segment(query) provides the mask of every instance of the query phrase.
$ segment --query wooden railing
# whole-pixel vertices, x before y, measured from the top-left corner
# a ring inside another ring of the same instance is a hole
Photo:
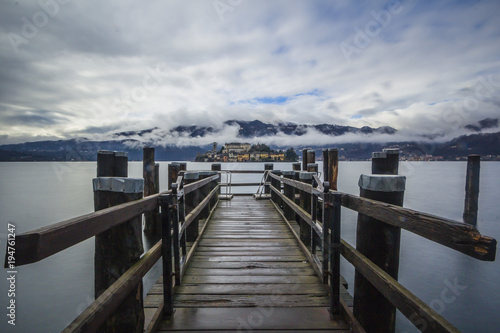
[[[163,228],[163,232],[171,236],[176,244],[181,243],[180,252],[175,253],[175,278],[177,285],[185,270],[185,266],[196,249],[196,240],[189,253],[186,253],[186,231],[196,218],[207,217],[205,210],[209,207],[211,213],[217,204],[217,193],[219,176],[216,172],[210,176],[189,184],[184,184],[182,173],[175,188],[171,190],[108,208],[24,233],[16,236],[16,267],[36,262],[62,251],[85,240],[125,223],[136,217],[161,207],[167,209],[165,205],[159,203],[165,203],[165,198],[175,198],[175,202],[184,203],[190,194],[203,193],[197,196],[200,200],[195,202],[194,206],[187,210],[181,204],[177,210],[182,218],[178,219],[179,223],[171,223],[173,230],[169,233],[170,227]],[[95,332],[115,311],[127,296],[141,282],[143,277],[167,250],[164,241],[160,240],[131,267],[122,275],[77,317],[63,332]],[[172,256],[166,255],[164,261]],[[210,192],[207,197],[204,191]]]
[[[409,291],[387,273],[346,242],[340,238],[340,205],[388,224],[402,228],[477,259],[485,261],[495,261],[496,247],[496,240],[480,234],[474,226],[413,210],[328,189],[328,183],[322,184],[315,178],[316,186],[275,174],[270,173],[275,205],[289,221],[294,219],[299,222],[301,247],[306,250],[316,270],[330,286],[330,310],[332,315],[337,315],[340,311],[345,313],[351,312],[339,297],[339,283],[340,273],[339,258],[340,254],[356,268],[381,294],[414,323],[426,323],[416,328],[435,332],[457,332],[458,330],[433,309]],[[321,247],[321,257],[317,256],[316,247]],[[300,198],[306,196],[308,203]],[[311,236],[305,240],[304,236]]]
[[[186,247],[187,233],[188,229],[194,227],[199,228],[193,222],[199,217],[209,219],[218,202],[217,195],[220,186],[217,182],[219,178],[218,172],[214,171],[212,176],[191,185],[184,185],[181,178],[178,179],[177,183],[173,184],[171,193],[160,196],[160,203],[162,214],[162,241],[164,245],[162,250],[163,264],[163,282],[164,302],[163,313],[167,318],[173,314],[173,304],[174,282],[175,286],[179,286],[186,269],[188,263],[192,257],[196,250],[201,236],[207,224],[205,223],[188,251]],[[186,214],[186,195],[198,189],[202,189],[203,187],[207,187],[207,196],[195,198],[194,204],[196,207]],[[171,279],[175,276],[175,281]]]

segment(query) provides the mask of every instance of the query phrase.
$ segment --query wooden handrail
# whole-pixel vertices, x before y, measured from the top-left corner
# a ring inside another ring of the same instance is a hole
[[[433,332],[459,332],[455,327],[430,307],[404,287],[387,273],[342,239],[341,242],[341,254],[347,260],[388,300],[395,306],[408,318],[414,323],[417,322],[424,324],[419,329],[425,332],[428,327]]]
[[[465,254],[480,260],[487,261],[494,261],[496,253],[496,240],[490,237],[481,235],[474,226],[425,213],[369,199],[363,198],[350,194],[342,193],[342,206],[354,210],[358,212],[394,226],[397,226]]]
[[[289,185],[295,188],[310,194],[313,192],[313,187],[311,184],[307,184],[302,182],[286,178],[282,178],[281,176],[276,175],[272,173],[269,173],[269,176],[274,179],[279,180],[285,184]]]
[[[144,276],[158,260],[161,256],[161,248],[162,242],[158,241],[148,252],[146,252],[141,259],[130,268],[116,281],[107,289],[92,303],[68,326],[61,333],[67,333],[80,332],[84,333],[89,332],[96,332],[100,326],[116,309],[130,292],[134,289]]]
[[[115,226],[125,222],[148,211],[155,209],[158,205],[158,197],[162,194],[170,193],[170,191],[152,195],[141,199],[111,207],[64,221],[21,234],[16,236],[16,266],[24,265],[36,262],[77,244],[87,239],[103,232]],[[7,265],[7,256],[5,263]]]
[[[220,177],[217,175],[213,175],[215,176],[208,177],[197,181],[190,184],[186,184],[183,186],[184,192],[184,194],[187,194],[196,190],[202,187],[210,182],[218,179]]]
[[[218,188],[219,190],[220,185],[217,185],[196,207],[188,214],[185,216],[184,221],[180,230],[179,229],[179,234],[182,234],[185,230],[195,219],[201,212],[209,202],[212,199],[213,195],[217,194]]]

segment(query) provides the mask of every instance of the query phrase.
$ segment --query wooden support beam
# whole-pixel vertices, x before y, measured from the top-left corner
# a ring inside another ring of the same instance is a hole
[[[155,148],[151,147],[143,147],[143,167],[144,189],[144,196],[146,197],[155,194]],[[152,235],[160,231],[160,226],[156,224],[156,212],[148,212],[144,214],[144,230],[147,235]]]
[[[392,277],[397,280],[398,276],[400,247],[400,236],[401,232],[399,227],[387,224],[372,217],[359,213],[357,222],[356,243],[356,249],[371,260],[375,264],[382,268]],[[355,271],[354,304],[353,313],[365,329],[370,332],[395,332],[395,324],[396,308],[379,293],[363,275]],[[360,189],[360,196],[400,206],[403,204],[405,184],[405,177],[393,175],[361,175],[359,183]]]
[[[327,165],[328,171],[328,177],[325,176],[324,179],[328,181],[330,186],[330,189],[335,191],[337,190],[338,168],[338,149],[328,149],[328,167]]]
[[[141,217],[136,217],[128,221],[96,235],[95,244],[94,277],[95,275],[94,294],[96,299],[118,279],[121,273],[129,269],[134,263],[138,261],[143,252],[142,235],[141,229],[142,223]],[[94,193],[94,206],[96,211],[118,205],[122,203],[137,200],[143,197],[144,180],[119,177],[108,178],[100,177],[93,180]],[[144,317],[142,293],[142,280],[130,292],[117,309],[102,325],[98,331],[107,332],[124,331],[142,333],[144,322]],[[98,166],[98,169],[110,170],[114,173],[117,169],[123,172],[123,166],[114,166],[115,162],[123,162],[123,159],[117,160],[113,159],[100,162],[112,163],[113,165],[106,167]]]

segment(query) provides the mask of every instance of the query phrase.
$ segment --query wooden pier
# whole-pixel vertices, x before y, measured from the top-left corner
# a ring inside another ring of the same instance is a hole
[[[180,286],[176,289],[173,304],[176,311],[173,317],[160,323],[157,331],[238,330],[250,329],[254,331],[263,330],[348,330],[349,326],[344,319],[331,320],[328,310],[329,300],[327,287],[322,282],[301,250],[291,230],[273,205],[267,200],[256,200],[251,196],[237,196],[233,200],[220,202],[201,238],[198,248],[187,269]],[[160,280],[150,291],[143,305],[147,308],[156,308],[163,303],[163,284]],[[352,299],[343,286],[342,295],[345,301],[352,305]]]
[[[102,152],[98,159],[98,177],[93,180],[97,211],[16,236],[16,264],[20,266],[42,260],[91,237],[96,237],[95,301],[62,332],[94,332],[241,331],[394,332],[396,308],[422,332],[459,332],[454,326],[398,282],[400,231],[404,229],[479,260],[494,261],[496,253],[496,240],[480,234],[474,225],[447,219],[402,207],[406,178],[398,175],[398,152],[392,148],[374,155],[372,174],[359,176],[360,196],[337,191],[338,151],[331,149],[323,151],[324,165],[322,182],[319,176],[314,151],[304,150],[304,170],[296,162],[292,171],[273,170],[273,164],[266,164],[262,171],[228,171],[215,164],[208,171],[188,171],[185,164],[172,164],[168,167],[170,190],[158,194],[158,168],[151,149],[145,149],[144,179],[127,179],[126,156],[122,153]],[[220,189],[239,185],[227,183],[221,176],[233,172],[264,174],[255,196],[234,196]],[[341,208],[358,212],[356,249],[341,238]],[[144,300],[142,294],[142,278],[160,258],[164,273]],[[340,274],[340,256],[355,267],[354,296],[347,293],[347,284]],[[146,216],[145,233],[161,233],[161,240],[142,256],[141,217]],[[476,203],[466,203],[466,207],[477,207]]]

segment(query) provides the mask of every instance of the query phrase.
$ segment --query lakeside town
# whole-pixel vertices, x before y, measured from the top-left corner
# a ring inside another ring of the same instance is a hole
[[[196,162],[289,162],[295,162],[300,160],[300,156],[294,148],[289,148],[286,150],[278,149],[274,149],[264,144],[255,144],[236,142],[226,143],[219,148],[217,143],[214,142],[211,150],[204,153],[198,153],[195,159]],[[406,151],[406,147],[394,146],[389,147],[401,149],[400,156],[400,160],[405,161],[466,161],[468,156],[457,156],[453,158],[428,154],[421,154],[414,152]],[[346,157],[344,148],[339,148],[339,160],[346,161],[372,160],[369,158],[363,159]],[[500,161],[500,155],[484,155],[480,158],[485,161]],[[317,154],[317,160],[320,161],[322,160],[321,154]],[[456,146],[451,148],[457,148]]]
[[[218,145],[215,141],[213,144],[212,150],[203,154],[199,154],[194,161],[201,162],[271,162],[275,161],[280,162],[295,162],[298,160],[298,156],[294,149],[290,148],[286,150],[274,150],[264,144],[258,144],[252,145],[249,143],[238,143],[234,142],[230,143],[226,143],[218,149]]]

